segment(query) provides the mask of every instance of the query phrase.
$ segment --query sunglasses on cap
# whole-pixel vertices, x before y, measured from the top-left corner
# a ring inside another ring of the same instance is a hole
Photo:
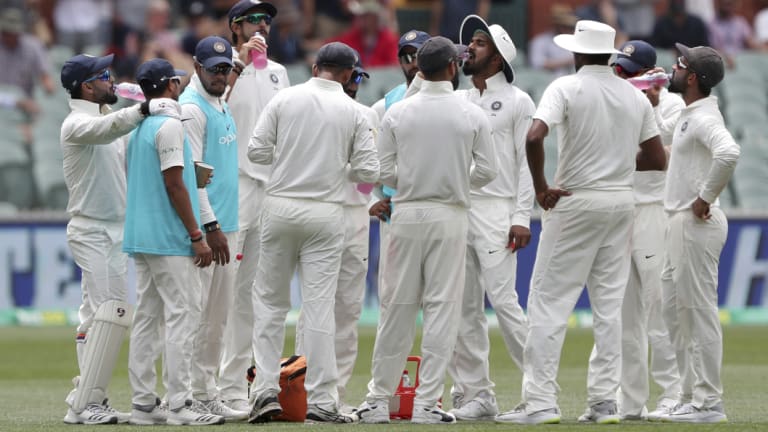
[[[684,57],[683,56],[679,56],[677,59],[677,64],[678,68],[687,70],[689,69],[689,65],[684,64],[683,61]]]
[[[91,82],[96,80],[105,81],[109,81],[111,78],[111,73],[108,69],[106,70],[105,70],[101,73],[97,75],[91,77],[83,81],[83,83]]]
[[[227,75],[232,71],[233,67],[229,65],[224,64],[220,64],[210,67],[206,68],[204,67],[203,69],[210,74],[214,75],[218,74],[222,74]]]
[[[234,23],[236,23],[244,21],[250,24],[258,24],[263,21],[267,25],[271,25],[273,17],[271,15],[264,13],[255,13],[239,17],[233,20]]]
[[[164,77],[160,79],[161,83],[163,81],[173,81],[180,85],[181,81],[181,77],[179,76],[173,76],[169,77]]]
[[[354,72],[350,80],[356,84],[360,84],[362,81],[364,77],[363,74],[357,73],[359,72]]]
[[[413,63],[416,59],[417,57],[415,53],[413,54],[403,54],[399,56],[400,63],[404,64],[408,64]]]

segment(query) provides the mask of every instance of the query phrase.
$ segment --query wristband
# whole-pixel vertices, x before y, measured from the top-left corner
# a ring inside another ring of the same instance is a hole
[[[215,220],[211,222],[203,225],[204,229],[206,233],[211,233],[220,230],[220,225],[217,220],[216,222]]]
[[[203,236],[201,233],[199,236],[195,238],[191,238],[190,240],[192,243],[199,242],[203,240]]]
[[[194,238],[201,237],[203,233],[202,232],[200,229],[196,229],[193,231],[189,232],[189,236],[190,238]]]

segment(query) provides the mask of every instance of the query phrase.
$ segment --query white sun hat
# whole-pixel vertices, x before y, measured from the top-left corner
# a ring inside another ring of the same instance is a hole
[[[468,46],[475,32],[479,30],[489,35],[497,49],[505,61],[503,71],[508,82],[514,82],[514,71],[510,63],[516,58],[517,52],[515,45],[505,29],[501,26],[496,24],[488,26],[486,22],[480,17],[476,15],[468,15],[463,21],[460,28],[460,44]]]
[[[555,36],[553,40],[558,46],[574,53],[589,54],[618,54],[622,53],[615,48],[615,37],[616,33],[615,29],[606,24],[595,21],[585,20],[580,20],[575,24],[574,34],[562,34]]]

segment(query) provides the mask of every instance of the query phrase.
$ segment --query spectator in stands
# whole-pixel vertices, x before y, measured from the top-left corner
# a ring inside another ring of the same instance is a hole
[[[755,49],[760,47],[753,37],[752,30],[746,19],[741,15],[737,13],[737,8],[738,4],[736,0],[718,0],[716,3],[717,10],[715,19],[709,24],[710,38],[711,46],[720,52],[724,59],[728,68],[732,68],[735,64],[734,57],[745,49]]]
[[[655,9],[655,4],[660,0],[614,0],[615,7],[617,11],[619,20],[624,25],[623,29],[630,39],[634,39],[647,40],[651,36],[654,26],[656,18]]]
[[[87,47],[105,43],[104,36],[101,31],[104,18],[100,0],[58,0],[55,5],[53,17],[56,30],[56,44],[72,47],[75,52],[83,52]]]
[[[268,41],[269,51],[269,57],[275,61],[282,64],[293,64],[305,60],[306,52],[300,26],[302,18],[300,13],[296,6],[290,1],[284,1],[282,2],[276,2],[280,14],[276,16],[270,31]]]
[[[429,33],[433,35],[441,35],[446,37],[457,43],[459,42],[459,31],[461,23],[466,16],[473,14],[477,15],[487,20],[491,5],[491,0],[432,0],[432,4]]]
[[[360,53],[362,63],[370,67],[392,66],[398,64],[397,51],[398,39],[395,33],[384,25],[381,14],[383,9],[378,0],[365,0],[354,4],[352,11],[355,15],[353,27],[333,40],[345,43]]]
[[[685,0],[685,9],[688,13],[700,18],[703,22],[708,23],[714,19],[715,15],[715,8],[714,4],[715,0]]]
[[[47,54],[39,40],[33,36],[25,33],[22,11],[14,8],[4,9],[0,18],[0,63],[3,68],[3,72],[0,76],[0,84],[13,88],[19,88],[25,99],[33,99],[35,86],[40,83],[48,94],[54,93],[54,85],[49,72]],[[21,125],[23,138],[26,144],[31,144],[32,140],[31,124],[33,120],[33,116],[37,111],[33,103],[22,103],[21,107],[26,116],[26,121]],[[18,106],[18,102],[14,101],[14,105]]]
[[[552,72],[559,76],[573,73],[573,69],[574,61],[572,53],[560,47],[554,43],[553,37],[558,34],[565,34],[572,33],[577,18],[568,4],[555,4],[551,5],[550,12],[552,25],[551,29],[537,35],[530,41],[528,50],[529,56],[529,61],[532,68]]]
[[[305,19],[304,26],[304,36],[310,45],[317,45],[317,49],[321,43],[312,41],[323,41],[337,36],[344,32],[352,23],[354,15],[350,10],[351,0],[301,0],[301,10],[302,14]]]
[[[575,13],[578,19],[595,21],[607,24],[616,29],[616,37],[615,42],[618,46],[624,43],[627,39],[624,29],[624,23],[619,15],[618,11],[612,0],[590,0],[588,3],[576,9]]]
[[[756,42],[764,49],[768,48],[768,0],[760,0],[756,3],[760,9],[754,18],[753,28],[754,28]]]
[[[659,18],[655,24],[652,39],[652,44],[658,48],[669,49],[674,49],[677,42],[681,43],[687,46],[709,46],[709,31],[706,24],[698,16],[687,13],[685,5],[685,0],[670,0],[668,12]]]
[[[181,39],[181,44],[183,52],[191,56],[195,54],[195,49],[199,41],[208,36],[218,34],[216,27],[216,23],[213,18],[213,13],[208,2],[199,0],[195,0],[185,7],[186,17],[188,21],[188,27]]]
[[[181,48],[181,42],[175,31],[171,28],[170,17],[171,8],[168,0],[150,0],[147,9],[146,16],[145,39],[141,57],[144,62],[152,58],[162,58],[184,70],[193,70],[193,63],[190,57],[183,52]]]

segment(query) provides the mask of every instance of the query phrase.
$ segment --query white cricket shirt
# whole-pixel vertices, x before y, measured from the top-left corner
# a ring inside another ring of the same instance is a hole
[[[740,154],[740,148],[726,128],[715,96],[710,96],[693,102],[682,110],[674,135],[665,188],[664,206],[667,211],[680,211],[689,209],[698,196],[713,206],[719,206],[719,195],[725,187],[733,172]]]
[[[125,142],[119,138],[132,131],[143,118],[138,105],[112,112],[109,106],[73,98],[69,103],[71,111],[62,123],[60,137],[63,154],[63,169],[65,182],[69,193],[67,211],[71,217],[82,216],[94,219],[115,222],[124,221],[126,201]]]
[[[357,102],[345,94],[340,83],[320,78],[312,78],[305,83],[285,89],[278,94],[267,104],[254,129],[248,148],[249,163],[272,164],[272,171],[266,185],[267,194],[274,196],[344,204],[346,179],[366,183],[376,182],[379,177],[379,164],[371,126],[359,108]]]
[[[365,206],[369,205],[371,198],[371,194],[364,194],[358,190],[358,183],[352,181],[347,178],[347,184],[345,187],[345,196],[344,205],[353,206]],[[375,147],[379,126],[379,117],[375,110],[365,105],[355,101],[357,106],[360,110],[368,123],[373,135]]]
[[[646,96],[626,81],[616,76],[609,66],[585,65],[577,73],[559,78],[552,82],[545,91],[534,116],[547,124],[549,128],[556,127],[559,156],[554,185],[567,190],[587,189],[605,191],[631,190],[639,144],[659,134],[652,107]]]
[[[498,169],[497,156],[493,146],[491,124],[483,110],[455,92],[450,82],[444,81],[436,82],[424,81],[419,92],[391,106],[384,117],[379,138],[379,154],[381,161],[381,183],[397,189],[397,193],[392,199],[394,203],[413,201],[430,201],[470,208],[470,186],[477,188],[483,187],[496,177]]]

